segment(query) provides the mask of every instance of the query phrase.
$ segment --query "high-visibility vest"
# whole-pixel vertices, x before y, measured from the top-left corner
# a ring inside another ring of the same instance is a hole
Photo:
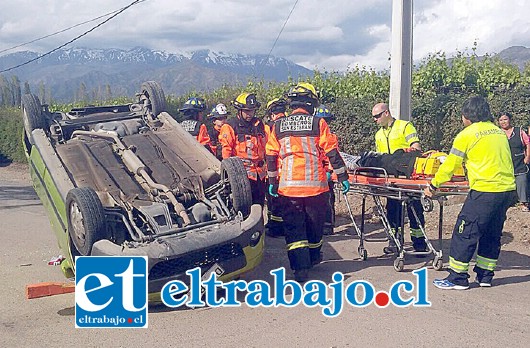
[[[265,153],[265,147],[267,140],[264,123],[259,118],[254,118],[251,123],[243,121],[238,118],[231,118],[221,127],[220,131],[219,140],[222,145],[222,157],[227,158],[235,156],[241,158],[246,169],[249,179],[254,180],[263,180],[266,176]]]
[[[306,197],[318,195],[329,190],[325,169],[322,162],[323,155],[327,155],[341,181],[348,179],[344,163],[338,152],[337,138],[331,133],[325,120],[312,116],[303,109],[295,109],[291,115],[281,118],[275,122],[267,146],[267,164],[269,168],[269,177],[271,181],[279,176],[278,194],[290,197]],[[281,164],[279,173],[276,163],[279,156]]]
[[[180,125],[193,136],[195,136],[198,142],[204,145],[208,145],[210,142],[210,137],[208,133],[206,125],[199,121],[191,119],[181,121]]]
[[[514,172],[510,149],[506,135],[502,130],[491,122],[474,122],[463,130],[456,136],[449,154],[438,170],[431,182],[433,186],[438,187],[445,182],[450,180],[454,172],[464,161],[467,171],[467,175],[470,189],[482,192],[506,192],[516,190]]]
[[[394,119],[391,125],[387,127],[383,127],[376,132],[375,139],[377,152],[391,154],[397,151],[395,150],[409,148],[414,142],[420,142],[416,130],[412,123],[407,121]]]

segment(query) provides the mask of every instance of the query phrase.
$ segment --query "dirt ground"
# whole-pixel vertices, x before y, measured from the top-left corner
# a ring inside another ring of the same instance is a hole
[[[58,267],[48,266],[48,261],[59,252],[44,209],[31,186],[27,164],[13,164],[4,167],[0,164],[0,232],[3,242],[0,246],[0,294],[0,347],[36,347],[41,345],[96,347],[143,347],[155,344],[159,347],[296,347],[356,347],[369,345],[379,347],[422,347],[442,345],[452,347],[488,347],[492,346],[527,347],[530,339],[530,272],[529,213],[517,208],[510,208],[504,231],[502,251],[493,288],[484,289],[473,283],[468,291],[442,291],[429,284],[428,294],[433,306],[425,308],[410,307],[398,308],[392,306],[382,309],[372,306],[364,308],[346,307],[338,318],[328,318],[322,315],[320,308],[312,308],[301,305],[293,308],[252,308],[245,305],[235,308],[170,309],[163,306],[149,309],[149,329],[132,331],[99,329],[80,330],[74,329],[75,302],[74,293],[31,300],[25,298],[25,285],[34,283],[65,280]],[[337,200],[338,219],[334,235],[325,236],[323,245],[324,261],[310,271],[312,279],[330,282],[333,273],[340,271],[349,282],[359,279],[370,281],[379,289],[388,289],[397,281],[415,279],[411,271],[426,266],[430,280],[447,274],[431,268],[432,257],[422,258],[407,257],[403,272],[394,272],[392,265],[394,256],[382,254],[385,236],[380,224],[369,207],[366,229],[368,260],[362,262],[357,253],[358,239],[346,211],[344,200]],[[255,269],[241,277],[245,280],[263,280],[272,284],[271,270],[288,265],[284,239],[266,237],[263,262]],[[451,231],[462,203],[460,199],[450,199],[444,207],[443,252],[446,265]],[[427,215],[427,233],[438,248],[437,209]],[[360,222],[360,196],[349,195],[356,222]]]

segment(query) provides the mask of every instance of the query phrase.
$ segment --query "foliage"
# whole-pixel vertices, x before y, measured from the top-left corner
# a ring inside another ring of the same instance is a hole
[[[424,149],[449,150],[454,137],[462,128],[460,109],[463,102],[470,96],[478,94],[488,97],[494,117],[506,111],[514,115],[515,124],[527,127],[530,123],[530,62],[522,72],[517,67],[490,56],[477,57],[475,44],[470,52],[459,52],[449,60],[442,51],[431,54],[415,67],[412,76],[412,106],[411,118],[418,131]],[[356,154],[374,149],[374,135],[377,129],[371,117],[371,109],[375,103],[388,100],[390,78],[388,73],[357,66],[343,73],[314,71],[314,77],[303,80],[315,85],[321,96],[321,102],[325,103],[337,117],[329,126],[337,133],[342,151]],[[290,78],[288,82],[279,83],[253,79],[244,84],[226,85],[210,92],[189,91],[186,95],[167,96],[168,112],[180,121],[179,109],[190,96],[204,97],[209,110],[218,103],[226,103],[233,116],[237,113],[230,103],[241,92],[255,92],[262,106],[257,115],[263,116],[266,102],[284,95],[290,87],[300,81]],[[24,160],[19,148],[22,125],[19,112],[14,116],[15,108],[0,109],[0,155],[15,160]],[[19,80],[2,78],[0,86],[4,86],[4,99],[12,101],[18,98]],[[130,103],[126,98],[110,98],[110,86],[100,94],[108,96],[102,102],[96,98],[90,103],[96,105],[111,105]],[[83,106],[87,102],[79,102],[68,104],[57,104],[50,102],[50,110],[67,111],[73,108]]]

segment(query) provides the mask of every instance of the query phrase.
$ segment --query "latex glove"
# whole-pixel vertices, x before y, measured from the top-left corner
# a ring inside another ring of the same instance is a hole
[[[273,184],[269,184],[269,186],[268,190],[269,194],[273,197],[278,197],[278,186]]]
[[[344,180],[343,182],[342,180],[342,192],[345,194],[349,192],[350,188],[350,184],[348,180]]]
[[[327,180],[327,181],[331,181],[331,172],[326,172]]]

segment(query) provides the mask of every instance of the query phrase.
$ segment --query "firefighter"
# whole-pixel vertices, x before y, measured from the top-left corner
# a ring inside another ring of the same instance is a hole
[[[377,103],[372,110],[372,116],[377,125],[381,127],[376,133],[375,137],[376,149],[377,152],[391,154],[398,150],[411,151],[421,151],[419,140],[416,129],[411,122],[400,120],[393,118],[386,103]],[[410,233],[414,251],[419,252],[423,252],[427,251],[427,245],[423,234],[422,229],[425,224],[424,212],[420,200],[411,200],[406,206],[410,224]],[[401,227],[402,216],[402,209],[400,200],[387,199],[387,217],[389,221],[391,229],[391,233],[396,236],[398,231]],[[396,249],[394,241],[390,238],[389,246],[384,248],[384,253],[393,253]],[[412,209],[416,212],[418,219],[415,218]]]
[[[281,204],[281,197],[274,197],[269,194],[267,189],[266,195],[268,212],[267,210],[268,217],[268,221],[265,226],[267,230],[267,236],[275,238],[284,236],[283,224],[283,220],[281,216],[282,207]],[[270,132],[273,127],[275,122],[280,118],[286,116],[287,101],[283,98],[274,98],[267,103],[266,109],[268,120],[265,126],[266,132],[270,137]]]
[[[262,120],[256,117],[256,112],[260,106],[255,94],[245,92],[240,94],[232,103],[237,111],[237,117],[229,119],[220,129],[219,140],[222,146],[222,159],[234,156],[241,158],[246,169],[251,184],[253,204],[257,204],[264,205],[265,193],[265,179],[266,175],[265,158],[265,146],[267,141],[267,137],[264,124]]]
[[[185,103],[179,110],[184,116],[184,120],[179,124],[193,136],[195,136],[197,141],[208,148],[210,141],[206,125],[202,122],[204,110],[206,109],[206,105],[203,99],[195,97],[190,97]]]
[[[292,113],[276,121],[267,143],[267,161],[269,181],[269,193],[274,197],[282,195],[282,213],[288,257],[296,280],[302,283],[308,279],[308,270],[322,261],[321,250],[325,210],[321,208],[327,205],[329,193],[326,172],[321,161],[323,153],[327,156],[346,192],[350,189],[344,162],[338,151],[336,139],[331,133],[325,120],[313,116],[315,108],[318,104],[317,92],[311,83],[299,83],[288,91],[287,96]]]
[[[213,127],[209,129],[210,144],[209,145],[212,153],[220,160],[222,160],[222,146],[219,140],[220,130],[223,124],[225,123],[230,112],[227,111],[225,104],[219,103],[213,108],[207,118],[213,123]]]
[[[453,172],[465,162],[470,189],[456,222],[452,236],[449,260],[449,275],[444,279],[436,279],[432,282],[437,288],[463,290],[469,288],[468,273],[469,263],[477,248],[476,263],[473,270],[476,274],[476,282],[482,287],[490,287],[500,252],[502,231],[508,207],[516,200],[516,189],[513,165],[508,140],[504,132],[494,124],[488,103],[483,97],[475,96],[465,101],[462,108],[462,121],[465,128],[456,136],[449,154],[424,192],[426,196],[432,196],[442,184],[451,179]]]

